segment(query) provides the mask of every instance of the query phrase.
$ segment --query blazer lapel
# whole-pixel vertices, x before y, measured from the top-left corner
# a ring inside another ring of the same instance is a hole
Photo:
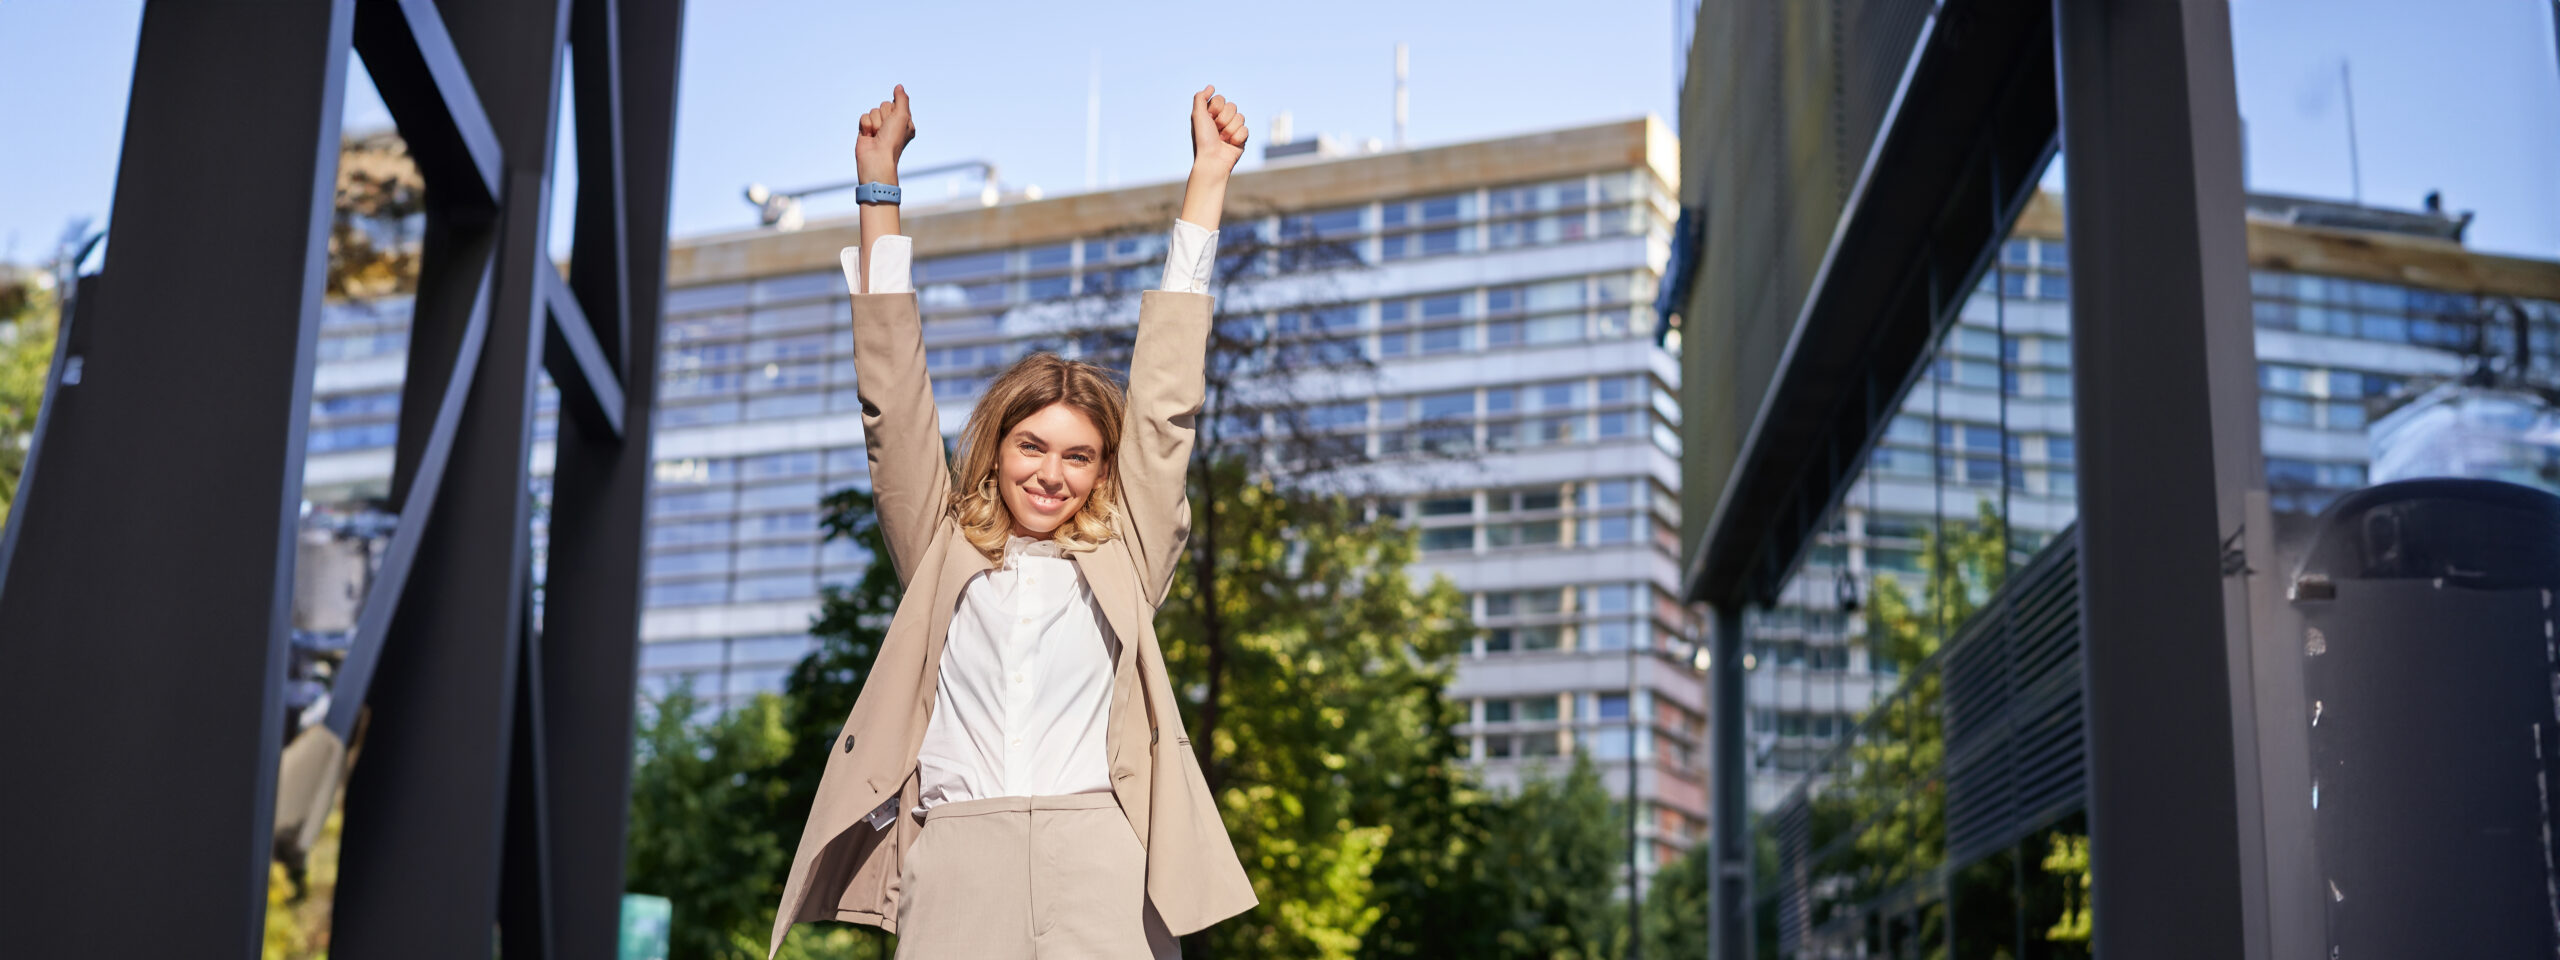
[[[1113,719],[1105,753],[1117,776],[1125,742],[1140,731],[1122,729],[1121,718],[1135,686],[1132,647],[1147,641],[1149,621],[1142,620],[1130,606],[1139,594],[1124,538],[1115,538],[1096,549],[1072,554],[1117,642],[1112,700],[1109,716]]]

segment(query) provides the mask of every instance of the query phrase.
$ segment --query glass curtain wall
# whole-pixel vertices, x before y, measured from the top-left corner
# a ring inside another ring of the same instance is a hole
[[[2067,551],[2076,510],[2067,259],[2059,194],[2038,194],[2008,231],[1985,275],[1932,349],[1858,480],[1838,502],[1779,604],[1750,618],[1750,742],[1759,845],[1758,922],[1761,955],[1772,957],[2085,957],[2087,828],[2073,809],[2051,808],[2034,824],[2006,820],[1967,831],[1962,856],[1950,856],[1949,662],[1959,647],[1979,647],[1996,597],[2015,575]]]

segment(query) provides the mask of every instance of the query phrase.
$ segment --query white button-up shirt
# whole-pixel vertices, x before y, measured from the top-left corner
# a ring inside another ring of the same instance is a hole
[[[963,592],[943,649],[935,705],[920,750],[920,807],[992,797],[1064,795],[1110,791],[1106,735],[1118,641],[1093,606],[1091,592],[1076,565],[1051,541],[1017,537],[1010,539],[1003,564],[977,575]]]

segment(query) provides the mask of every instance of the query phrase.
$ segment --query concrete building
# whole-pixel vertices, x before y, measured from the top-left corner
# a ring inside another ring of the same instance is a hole
[[[1678,364],[1651,309],[1676,213],[1676,138],[1650,117],[1435,148],[1332,155],[1275,145],[1270,162],[1235,177],[1221,248],[1317,237],[1359,262],[1307,271],[1276,256],[1222,296],[1224,313],[1277,331],[1310,330],[1373,361],[1375,376],[1328,378],[1321,419],[1371,462],[1357,473],[1377,509],[1418,527],[1425,575],[1444,574],[1470,595],[1481,631],[1450,692],[1471,711],[1463,732],[1489,784],[1510,786],[1532,765],[1562,766],[1576,750],[1599,760],[1611,789],[1639,794],[1645,869],[1688,845],[1704,828],[1704,709],[1687,614],[1677,598]],[[642,661],[644,692],[686,682],[718,704],[776,689],[812,643],[805,633],[824,585],[851,583],[866,560],[844,543],[822,543],[817,502],[826,491],[867,482],[852,376],[849,307],[836,253],[858,236],[849,218],[676,240],[670,257]],[[1058,316],[1153,282],[1181,185],[1167,183],[1067,196],[909,207],[928,348],[946,432],[956,430],[987,378],[1033,348],[1081,353]],[[326,320],[307,471],[314,500],[376,496],[389,472],[406,312],[397,299],[341,306]]]

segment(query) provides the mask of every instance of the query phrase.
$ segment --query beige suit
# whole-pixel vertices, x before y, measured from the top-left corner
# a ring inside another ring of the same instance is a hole
[[[857,383],[879,523],[905,591],[877,661],[839,737],[824,745],[829,761],[787,880],[769,948],[777,951],[793,922],[836,920],[896,929],[903,861],[920,828],[908,815],[879,830],[862,820],[894,792],[904,812],[917,804],[918,753],[934,702],[947,628],[966,583],[992,564],[964,538],[945,508],[952,482],[930,387],[915,294],[858,294],[852,298]],[[1107,752],[1115,799],[1145,853],[1146,897],[1173,934],[1190,934],[1257,903],[1203,779],[1175,702],[1152,620],[1182,559],[1190,517],[1184,484],[1204,389],[1205,357],[1213,300],[1205,295],[1149,291],[1143,295],[1125,421],[1114,468],[1121,492],[1112,541],[1074,556],[1100,611],[1121,642],[1108,721]]]

